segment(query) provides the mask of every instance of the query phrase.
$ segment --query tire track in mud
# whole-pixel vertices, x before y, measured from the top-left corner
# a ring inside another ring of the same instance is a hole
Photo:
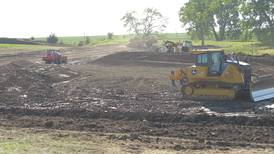
[[[33,116],[57,116],[71,118],[101,119],[100,118],[116,120],[144,121],[166,123],[185,123],[200,124],[205,126],[220,125],[226,125],[249,126],[272,127],[274,127],[274,116],[257,116],[253,117],[241,116],[231,116],[215,115],[211,115],[204,113],[196,114],[198,113],[192,114],[182,114],[160,113],[136,112],[125,112],[109,110],[96,111],[92,111],[84,109],[75,108],[63,109],[48,109],[46,108],[42,109],[36,108],[12,107],[0,106],[0,114],[12,114],[26,116],[24,115]]]
[[[200,147],[202,149],[217,147],[242,147],[265,148],[263,147],[273,148],[274,138],[274,134],[273,121],[265,119],[248,119],[241,117],[219,117],[202,114],[200,115],[177,115],[150,113],[134,113],[112,112],[92,112],[84,110],[76,110],[72,109],[68,110],[36,110],[12,108],[6,109],[0,108],[1,121],[1,125],[5,127],[5,121],[14,120],[15,126],[18,127],[43,127],[56,129],[81,130],[104,133],[125,133],[136,134],[141,137],[142,136],[169,137],[173,138],[194,140],[189,149]],[[259,121],[269,121],[269,127],[261,124]],[[11,126],[9,121],[7,126]],[[242,123],[247,120],[249,122]],[[230,124],[226,122],[230,120]]]
[[[25,106],[19,103],[13,105],[5,104],[0,107],[0,125],[22,127],[42,127],[60,129],[85,130],[96,132],[119,133],[135,133],[139,135],[145,135],[159,137],[167,137],[196,140],[192,148],[207,148],[207,146],[234,147],[271,147],[274,143],[274,116],[265,114],[231,115],[220,113],[216,114],[203,111],[191,111],[196,107],[203,107],[205,103],[198,102],[194,102],[176,97],[171,93],[167,93],[167,86],[151,87],[152,82],[154,78],[150,77],[139,77],[145,74],[141,74],[136,78],[134,70],[127,75],[120,72],[123,75],[113,75],[111,71],[102,71],[103,76],[95,76],[97,72],[92,70],[88,76],[80,74],[75,77],[71,74],[72,78],[66,79],[69,83],[59,84],[54,87],[58,94],[54,99],[44,101],[39,104],[34,104],[29,106]],[[49,76],[69,73],[57,68],[52,72],[45,73]],[[227,104],[225,103],[217,106],[218,102],[214,102],[210,107],[225,108]],[[105,101],[105,105],[101,106],[94,105],[93,103],[100,100]],[[91,64],[84,66],[82,72],[86,71]],[[54,82],[62,83],[64,79],[55,79]],[[98,88],[98,92],[94,92],[91,88]],[[184,112],[183,109],[188,110],[192,112]],[[98,51],[98,54],[102,55],[102,51]],[[135,88],[130,86],[135,84]],[[70,96],[73,100],[68,100]],[[51,66],[45,71],[50,70]],[[107,58],[104,62],[108,62]],[[242,109],[240,112],[246,111]]]
[[[117,52],[124,52],[128,49],[124,46],[117,46],[109,45],[111,46],[101,47],[101,46],[90,48],[77,48],[75,49],[73,48],[68,51],[65,52],[66,56],[71,57],[68,59],[70,59],[72,64],[77,63],[77,62],[82,64],[89,63],[94,60]],[[81,54],[77,53],[80,52],[81,52]],[[78,51],[81,50],[83,51]],[[74,52],[77,51],[79,52]]]

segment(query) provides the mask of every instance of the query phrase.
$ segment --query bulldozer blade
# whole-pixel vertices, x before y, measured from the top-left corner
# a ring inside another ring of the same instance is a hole
[[[252,84],[251,89],[251,99],[254,101],[252,102],[257,102],[274,98],[274,78],[272,77],[270,78],[266,78],[259,80],[256,82]]]

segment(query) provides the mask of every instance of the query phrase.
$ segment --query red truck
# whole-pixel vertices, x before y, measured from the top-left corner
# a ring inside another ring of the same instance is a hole
[[[62,55],[59,50],[47,50],[45,54],[43,55],[42,60],[45,61],[46,64],[60,64],[67,63],[67,57]]]

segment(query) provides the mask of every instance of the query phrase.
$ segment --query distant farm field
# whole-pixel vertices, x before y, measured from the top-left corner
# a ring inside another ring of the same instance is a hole
[[[69,45],[76,45],[76,46],[81,42],[85,43],[86,38],[89,38],[90,42],[89,46],[90,45],[101,45],[120,44],[126,44],[128,43],[130,39],[134,37],[133,35],[114,35],[112,39],[108,39],[108,36],[104,35],[100,35],[102,36],[81,36],[63,37],[58,37],[59,39],[59,43],[61,43]],[[188,40],[191,38],[185,33],[165,33],[163,34],[159,34],[154,36],[160,41],[168,40],[177,42],[179,41]],[[45,38],[38,38],[37,40],[45,41],[47,39]]]
[[[259,42],[253,41],[248,42],[236,41],[220,41],[206,40],[205,43],[207,45],[211,45],[218,46],[224,49],[226,52],[231,53],[231,52],[244,54],[251,55],[259,55],[268,54],[273,55],[274,53],[274,47],[260,44]],[[109,38],[105,35],[106,36],[101,35],[103,36],[87,36],[90,40],[90,44],[87,46],[105,45],[118,44],[122,44],[126,45],[129,41],[129,40],[135,36],[131,35],[114,35],[112,39],[107,39]],[[161,34],[155,35],[158,41],[158,45],[160,45],[165,41],[167,40],[175,42],[181,42],[187,40],[191,40],[190,36],[188,34],[184,33],[165,33]],[[85,40],[84,36],[77,36],[73,37],[59,37],[59,42],[65,44],[74,46],[78,46],[80,42],[85,42]],[[196,40],[192,41],[194,45],[200,45],[202,41]],[[40,40],[45,40],[45,38],[40,38]]]
[[[250,42],[232,41],[206,41],[205,44],[207,45],[211,45],[218,46],[222,48],[228,53],[237,53],[249,55],[260,55],[267,54],[274,55],[274,47],[260,44],[259,42]],[[194,41],[192,42],[196,45],[200,45],[200,41]]]
[[[0,54],[10,53],[10,54],[14,53],[12,54],[19,52],[25,52],[40,51],[50,49],[56,49],[63,48],[58,46],[42,45],[34,45],[18,44],[0,44]]]
[[[88,39],[89,37],[90,43],[88,45],[92,46],[93,45],[100,45],[117,44],[127,44],[129,40],[132,36],[128,35],[114,35],[112,39],[108,39],[108,38],[109,37],[101,35],[103,36],[81,36],[63,37],[58,37],[59,41],[59,43],[63,44],[76,46],[79,45],[80,42],[85,43],[87,37]],[[38,38],[38,40],[46,41],[46,38]]]
[[[59,47],[48,45],[36,45],[14,44],[0,44],[0,51],[8,51],[12,50],[25,51],[34,51],[45,50],[51,48],[58,48],[62,47],[62,43],[65,46],[82,46],[82,45],[86,46],[109,45],[124,45],[128,44],[129,40],[135,36],[131,35],[114,35],[112,39],[110,39],[106,36],[83,36],[63,37],[59,37]],[[231,53],[237,53],[251,55],[266,55],[264,54],[274,55],[274,47],[265,45],[255,41],[246,42],[238,41],[220,41],[206,40],[205,43],[207,45],[212,45],[217,46],[223,48],[226,52]],[[181,42],[187,40],[191,40],[190,36],[185,33],[166,33],[160,34],[155,35],[158,41],[157,45],[162,46],[163,42],[168,40],[175,42]],[[194,45],[200,45],[202,41],[196,40],[192,40]],[[36,40],[41,41],[46,41],[46,38],[36,38]],[[89,42],[87,45],[85,39],[89,37]]]

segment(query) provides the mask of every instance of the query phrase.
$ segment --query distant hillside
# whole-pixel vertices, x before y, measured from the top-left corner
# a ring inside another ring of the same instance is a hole
[[[46,42],[44,41],[39,41],[41,40],[37,41],[34,41],[30,39],[25,39],[9,38],[0,38],[0,44],[24,44],[35,45],[39,45],[46,44]]]
[[[108,36],[104,35],[98,36],[75,36],[61,37],[63,36],[58,37],[59,41],[59,43],[70,45],[78,45],[80,41],[81,42],[85,42],[85,38],[89,38],[90,40],[90,45],[94,45],[115,44],[127,44],[130,39],[134,37],[133,35],[115,35],[115,33],[112,39],[108,39]],[[167,40],[176,41],[176,42],[185,40],[189,40],[191,38],[185,33],[164,33],[155,35],[158,39],[160,41]],[[46,41],[46,38],[36,38],[36,40]]]

